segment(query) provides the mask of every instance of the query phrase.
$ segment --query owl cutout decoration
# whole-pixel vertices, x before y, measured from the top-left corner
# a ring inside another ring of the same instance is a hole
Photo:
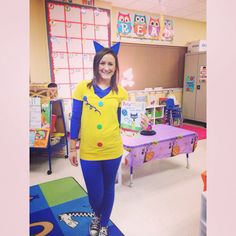
[[[134,17],[134,32],[137,36],[141,37],[139,36],[143,36],[145,35],[147,31],[146,16],[143,15],[139,15],[135,14]]]
[[[160,22],[159,18],[155,18],[151,17],[150,18],[148,26],[148,31],[150,38],[155,39],[159,39],[160,27]]]
[[[164,20],[164,24],[163,35],[162,33],[163,40],[165,40],[172,41],[173,39],[173,34],[174,36],[173,29],[173,21],[168,19],[166,19]]]
[[[117,30],[119,34],[121,34],[126,35],[130,33],[132,29],[131,20],[130,14],[128,13],[123,13],[119,12],[118,14],[117,25]]]

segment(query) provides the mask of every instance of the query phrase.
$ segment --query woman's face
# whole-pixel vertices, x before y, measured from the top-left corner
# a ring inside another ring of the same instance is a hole
[[[107,80],[111,80],[112,76],[113,76],[116,70],[115,58],[114,57],[112,54],[107,54],[103,56],[99,64],[99,73],[100,79]]]

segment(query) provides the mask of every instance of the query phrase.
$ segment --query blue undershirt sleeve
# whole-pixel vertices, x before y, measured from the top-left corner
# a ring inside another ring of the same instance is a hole
[[[73,99],[72,109],[72,113],[70,129],[70,138],[73,139],[78,139],[78,137],[81,125],[81,119],[82,111],[83,101],[77,100],[78,99]]]
[[[121,119],[121,107],[118,107],[118,108],[117,112],[119,125],[120,125]]]

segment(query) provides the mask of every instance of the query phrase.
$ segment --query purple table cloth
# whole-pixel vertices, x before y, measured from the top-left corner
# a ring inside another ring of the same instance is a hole
[[[176,155],[186,153],[188,154],[194,151],[197,145],[198,137],[196,132],[191,131],[171,126],[167,125],[160,124],[158,125],[153,125],[153,130],[155,130],[156,134],[152,136],[146,136],[140,135],[135,137],[131,137],[123,135],[122,137],[124,149],[130,152],[126,157],[126,164],[132,167],[136,167],[140,166],[144,163],[152,160],[159,159],[176,156]]]

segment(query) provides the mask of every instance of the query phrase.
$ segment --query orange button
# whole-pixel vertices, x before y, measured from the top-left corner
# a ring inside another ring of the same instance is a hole
[[[102,147],[103,145],[103,143],[102,142],[98,142],[97,145],[98,147]]]

